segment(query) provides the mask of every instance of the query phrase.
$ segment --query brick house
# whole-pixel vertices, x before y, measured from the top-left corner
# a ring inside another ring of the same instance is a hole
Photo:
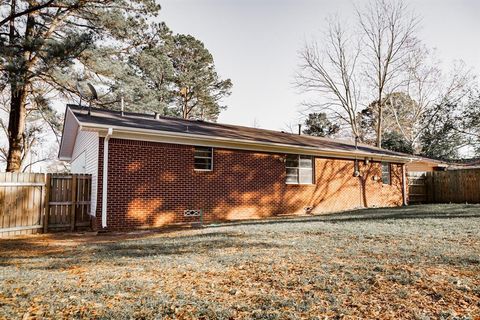
[[[70,162],[72,173],[88,173],[92,175],[91,215],[96,217],[96,227],[112,230],[156,227],[181,223],[207,222],[243,219],[256,219],[273,216],[303,214],[320,214],[357,208],[397,206],[407,203],[405,165],[410,159],[404,155],[370,146],[343,141],[246,127],[164,117],[155,115],[121,112],[92,108],[89,115],[89,109],[68,105],[66,111],[59,158]]]

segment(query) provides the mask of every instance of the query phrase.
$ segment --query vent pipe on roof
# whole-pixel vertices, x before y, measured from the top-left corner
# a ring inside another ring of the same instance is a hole
[[[155,112],[154,117],[155,120],[159,120],[160,118],[160,114],[157,112]]]
[[[302,124],[298,124],[298,135],[301,135],[301,132]]]

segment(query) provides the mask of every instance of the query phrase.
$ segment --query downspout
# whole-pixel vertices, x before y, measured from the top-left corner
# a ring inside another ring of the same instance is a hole
[[[403,205],[406,206],[408,205],[407,196],[407,186],[406,169],[406,164],[402,164],[402,189],[403,201]]]
[[[108,188],[108,152],[109,140],[111,136],[113,133],[113,129],[109,128],[107,133],[104,139],[104,145],[103,164],[103,168],[102,195],[102,228],[106,228],[107,226],[107,194]]]

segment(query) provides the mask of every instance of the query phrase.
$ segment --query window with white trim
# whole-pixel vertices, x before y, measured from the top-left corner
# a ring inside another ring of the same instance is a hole
[[[213,148],[209,147],[195,147],[194,156],[194,168],[195,170],[204,171],[211,171],[213,168]]]
[[[391,168],[390,163],[386,162],[382,162],[382,180],[383,184],[391,184]]]
[[[285,163],[286,165],[286,184],[313,184],[314,177],[313,176],[313,157],[304,155],[287,155]]]

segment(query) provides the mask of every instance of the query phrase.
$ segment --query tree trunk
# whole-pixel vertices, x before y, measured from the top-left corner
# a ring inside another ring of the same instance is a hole
[[[378,115],[376,133],[377,133],[376,146],[381,149],[382,143],[382,133],[383,111],[383,93],[385,80],[385,76],[383,77],[382,78],[381,66],[381,62],[379,59],[378,64],[378,85],[379,83],[378,91],[378,99],[377,103],[378,111]],[[378,50],[379,50],[380,53],[380,47]]]
[[[20,172],[22,163],[22,154],[24,151],[24,144],[26,125],[26,119],[27,113],[26,109],[27,93],[27,81],[30,70],[30,66],[25,64],[29,59],[30,51],[24,50],[23,57],[22,66],[14,71],[10,72],[9,78],[11,95],[9,119],[8,131],[9,147],[7,158],[7,172]],[[31,41],[35,24],[34,16],[28,13],[24,36],[26,41]],[[17,41],[15,35],[15,22],[13,18],[10,24],[10,36],[9,41],[10,45],[14,45]],[[13,0],[11,10],[13,15],[16,10],[16,1]]]
[[[184,88],[183,105],[183,119],[188,119],[189,113],[188,106],[187,91],[188,91],[186,87]]]
[[[378,105],[378,111],[377,130],[377,135],[376,146],[379,148],[381,148],[382,144],[382,129],[383,111],[383,107],[381,102],[379,102]]]
[[[27,94],[25,86],[21,85],[17,87],[12,86],[8,131],[9,145],[9,149],[7,159],[7,172],[19,172],[21,169],[22,156],[24,141],[24,135],[26,127],[26,100]]]

